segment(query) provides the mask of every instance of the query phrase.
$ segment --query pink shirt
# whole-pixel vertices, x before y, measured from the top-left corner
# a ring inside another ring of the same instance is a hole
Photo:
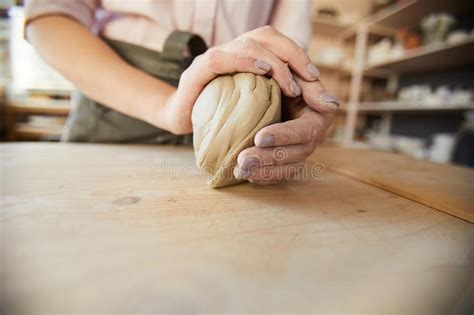
[[[165,40],[173,30],[190,31],[200,35],[210,47],[232,40],[241,34],[264,25],[271,25],[294,40],[303,48],[307,48],[311,30],[311,26],[309,0],[28,0],[26,4],[26,23],[41,16],[57,14],[73,18],[92,30],[108,38],[120,40],[151,49],[161,51]]]

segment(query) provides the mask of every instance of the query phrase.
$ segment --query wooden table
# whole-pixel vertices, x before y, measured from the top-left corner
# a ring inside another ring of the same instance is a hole
[[[318,151],[310,158],[315,162],[324,161],[326,167],[340,173],[381,188],[470,222],[474,224],[474,169],[457,166],[447,165],[419,160],[409,156],[381,151],[348,149],[336,146],[327,146]]]
[[[2,195],[1,203],[0,302],[2,314],[51,313],[118,313],[135,314],[163,312],[274,313],[321,312],[446,314],[450,312],[470,314],[474,309],[474,229],[471,223],[350,177],[323,168],[325,160],[309,163],[309,167],[318,168],[317,176],[265,188],[244,184],[220,190],[209,189],[198,174],[191,149],[161,146],[133,146],[30,143],[26,144],[2,144],[1,149]]]

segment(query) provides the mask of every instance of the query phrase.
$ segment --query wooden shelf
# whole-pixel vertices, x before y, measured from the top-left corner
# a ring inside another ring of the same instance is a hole
[[[340,65],[341,64],[333,64],[325,63],[313,58],[311,58],[311,61],[319,68],[328,70],[332,71],[336,71],[345,74],[349,74],[351,73],[351,69],[345,67]]]
[[[12,101],[8,104],[8,109],[17,113],[33,114],[56,115],[68,115],[71,109],[69,100],[40,99],[41,100],[29,100],[24,102]]]
[[[396,35],[396,30],[385,26],[376,24],[371,26],[367,28],[368,34],[368,38],[369,42],[375,42],[385,37],[390,37]],[[343,40],[348,41],[355,41],[357,33],[357,26],[353,26],[353,27],[346,29],[340,36]]]
[[[352,26],[349,24],[343,24],[339,22],[334,18],[320,17],[316,17],[312,19],[313,23],[313,30],[314,34],[319,35],[323,35],[336,36],[345,32],[345,31]]]
[[[45,96],[52,95],[59,96],[70,97],[71,95],[75,90],[75,89],[72,85],[71,87],[67,86],[69,87],[59,87],[39,88],[41,89],[35,88],[29,88],[25,91],[30,95],[35,96]]]
[[[32,115],[39,115],[43,117],[48,116],[57,120],[57,116],[67,116],[70,111],[70,100],[59,99],[54,99],[43,97],[41,98],[13,99],[9,100],[6,107],[7,113],[8,138],[13,141],[18,140],[26,140],[30,141],[45,140],[59,140],[63,129],[63,125],[56,123],[33,122],[25,123],[18,122],[17,115],[25,116]]]
[[[377,24],[392,28],[401,28],[399,27],[410,28],[417,27],[423,18],[427,15],[434,12],[448,12],[455,15],[460,15],[472,13],[474,10],[474,1],[470,0],[456,0],[452,1],[440,0],[408,0],[397,3],[382,10],[370,17],[366,21],[369,25],[373,25]]]
[[[15,137],[19,139],[32,140],[37,140],[46,138],[52,140],[59,140],[63,130],[63,126],[39,126],[23,123],[19,123],[15,125],[14,130]]]
[[[397,111],[401,112],[414,111],[457,111],[474,110],[474,103],[466,104],[428,104],[421,102],[412,102],[390,101],[385,101],[381,102],[361,102],[357,110],[360,112],[386,112]],[[342,110],[347,111],[347,107]]]
[[[360,103],[361,92],[365,77],[381,77],[387,79],[386,84],[391,91],[397,87],[400,75],[433,72],[445,70],[474,66],[474,35],[468,37],[464,40],[457,43],[437,43],[406,51],[401,57],[391,58],[379,63],[368,65],[365,59],[367,55],[367,48],[373,39],[378,38],[373,33],[386,33],[388,37],[393,37],[395,30],[404,28],[410,30],[419,29],[422,19],[432,13],[447,12],[455,16],[464,17],[474,14],[474,0],[456,0],[452,1],[440,0],[400,0],[395,3],[360,21],[352,29],[356,34],[356,42],[354,46],[354,69],[350,89],[349,98],[355,106],[353,110],[346,107],[339,110],[343,114],[347,114],[346,118],[343,141],[347,144],[353,142],[357,123],[357,115],[365,112],[384,113],[382,123],[383,133],[388,133],[390,128],[392,112],[400,112],[415,113],[419,112],[442,113],[470,110],[474,110],[474,104],[448,104],[430,105],[420,102],[400,102],[396,101],[388,102]],[[349,36],[354,36],[349,31]]]
[[[433,44],[407,51],[403,57],[368,66],[365,69],[365,73],[369,75],[382,71],[388,71],[398,73],[413,73],[425,71],[434,71],[474,64],[474,36],[470,36],[464,40],[458,43],[445,43]]]
[[[358,22],[350,24],[344,24],[336,20],[331,18],[316,17],[312,19],[313,25],[313,34],[319,35],[334,36],[340,39],[345,40],[355,40],[357,30],[356,30]],[[374,25],[369,28],[369,35],[371,39],[379,39],[388,36],[393,36],[395,32],[393,29],[386,27],[382,25]]]

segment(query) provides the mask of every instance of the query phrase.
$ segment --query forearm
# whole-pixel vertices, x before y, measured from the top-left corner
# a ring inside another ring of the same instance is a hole
[[[143,120],[165,129],[170,129],[166,113],[166,103],[170,95],[175,91],[174,87],[147,74],[126,63],[110,48],[100,39],[74,20],[59,16],[47,16],[31,22],[28,26],[27,31],[28,38],[44,60],[66,77],[80,90],[89,97],[105,105],[130,116]]]

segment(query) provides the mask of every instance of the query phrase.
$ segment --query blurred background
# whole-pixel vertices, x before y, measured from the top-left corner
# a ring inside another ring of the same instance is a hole
[[[321,72],[321,77],[327,88],[339,97],[343,105],[330,130],[329,141],[349,146],[393,151],[436,162],[474,166],[474,1],[410,0],[403,1],[379,0],[314,0],[312,4],[313,34],[308,53]],[[23,2],[16,0],[0,0],[0,140],[5,141],[58,141],[70,108],[69,99],[74,86],[43,62],[23,37]]]

